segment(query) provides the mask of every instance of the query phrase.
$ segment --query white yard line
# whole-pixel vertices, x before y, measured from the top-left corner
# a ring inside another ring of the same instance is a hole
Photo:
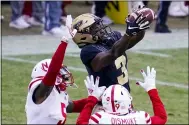
[[[188,89],[188,85],[184,85],[183,83],[177,83],[165,82],[157,80],[156,79],[157,84],[162,85],[168,86],[172,86],[177,88],[181,88]],[[19,58],[7,57],[2,57],[2,59],[13,61],[22,62],[28,63],[35,64],[38,62],[36,61],[32,61]],[[82,68],[72,67],[73,66],[69,66],[67,67],[71,70],[83,72],[87,72],[86,69]],[[132,80],[138,81],[138,80],[142,81],[142,79],[130,76],[129,79]]]

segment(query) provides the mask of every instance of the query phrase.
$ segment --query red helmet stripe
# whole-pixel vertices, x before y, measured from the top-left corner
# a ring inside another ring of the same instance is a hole
[[[112,110],[113,112],[117,111],[115,109],[114,99],[114,95],[115,85],[113,85],[111,92],[111,98]]]

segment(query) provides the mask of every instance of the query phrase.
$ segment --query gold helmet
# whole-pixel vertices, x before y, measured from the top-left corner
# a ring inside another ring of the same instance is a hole
[[[90,13],[88,13],[80,15],[73,20],[72,25],[72,29],[77,29],[77,33],[76,34],[73,38],[73,40],[80,48],[86,45],[90,44],[95,43],[99,40],[103,40],[103,37],[105,37],[107,33],[108,33],[106,29],[107,27],[111,30],[108,26],[103,25],[102,20],[101,18],[94,15]]]

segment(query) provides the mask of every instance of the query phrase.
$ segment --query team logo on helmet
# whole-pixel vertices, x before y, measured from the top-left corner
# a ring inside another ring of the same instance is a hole
[[[118,110],[120,106],[120,104],[117,104],[115,106]]]
[[[40,64],[42,65],[41,69],[46,72],[47,72],[49,67],[47,63],[47,62]]]

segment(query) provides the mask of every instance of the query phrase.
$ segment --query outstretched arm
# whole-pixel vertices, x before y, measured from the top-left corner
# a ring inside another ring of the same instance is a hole
[[[97,77],[95,82],[94,83],[94,79],[92,75],[89,78],[88,75],[86,81],[85,79],[85,84],[88,91],[88,96],[87,103],[81,112],[77,120],[76,124],[88,124],[89,122],[89,120],[91,116],[92,111],[94,107],[98,102],[99,100],[100,102],[100,98],[105,90],[106,87],[105,86],[99,87],[98,88],[99,84],[99,77]]]
[[[73,38],[77,32],[77,30],[75,29],[71,29],[72,19],[71,15],[68,15],[66,19],[66,26],[70,34],[70,35],[66,37],[64,35],[62,38],[61,43],[58,47],[52,58],[51,63],[49,67],[48,71],[41,83],[38,87],[34,92],[33,97],[35,103],[39,104],[43,102],[50,94],[54,86],[56,78],[60,70],[64,57],[69,38]]]
[[[148,93],[150,97],[152,103],[154,114],[155,115],[151,117],[151,124],[165,124],[167,120],[167,116],[166,111],[162,102],[158,94],[158,93],[157,89],[153,89],[149,91],[148,92]]]
[[[139,14],[135,20],[136,21],[130,22],[127,19],[127,27],[126,32],[122,37],[122,38],[117,41],[109,51],[103,52],[100,53],[95,56],[91,62],[91,65],[94,71],[97,72],[102,68],[112,63],[116,59],[120,56],[124,54],[126,50],[132,47],[137,43],[143,38],[145,33],[145,29],[149,28],[149,26],[150,24],[144,27],[142,27],[142,24],[145,23],[147,23],[143,20],[147,17],[142,17],[142,14]]]
[[[33,96],[34,102],[37,104],[41,104],[50,94],[54,86],[56,79],[57,76],[61,67],[64,57],[67,45],[67,42],[63,41],[61,41],[61,43],[58,47],[52,58],[51,62],[48,69],[47,73],[43,79],[41,83],[35,90]]]
[[[144,38],[145,32],[146,31],[143,31],[139,32],[136,36],[132,36],[128,44],[130,45],[128,47],[127,50],[133,47]]]
[[[89,122],[89,120],[91,116],[92,111],[94,107],[98,102],[97,98],[96,98],[93,96],[89,96],[87,102],[87,103],[81,112],[78,118],[76,123],[77,125],[82,124],[83,124],[87,125]]]
[[[68,106],[66,108],[67,113],[80,113],[83,109],[84,107],[87,103],[87,98],[85,98],[83,99],[71,101],[70,99]]]
[[[141,70],[141,74],[142,74],[144,78],[144,82],[137,82],[138,85],[142,86],[149,95],[151,100],[154,112],[154,116],[153,116],[150,118],[151,122],[151,124],[165,124],[167,120],[167,116],[166,111],[162,102],[158,94],[158,91],[157,91],[155,83],[156,73],[155,69],[153,67],[150,71],[150,67],[148,65],[147,69],[147,73],[144,72],[144,70]]]
[[[120,56],[124,54],[126,50],[131,48],[135,45],[140,41],[141,41],[144,36],[145,32],[146,31],[142,31],[135,36],[129,36],[125,34],[121,39],[116,42],[110,50],[105,52],[101,52],[95,56],[91,62],[91,65],[94,71],[97,72],[102,68],[105,67],[110,64],[116,59]]]

